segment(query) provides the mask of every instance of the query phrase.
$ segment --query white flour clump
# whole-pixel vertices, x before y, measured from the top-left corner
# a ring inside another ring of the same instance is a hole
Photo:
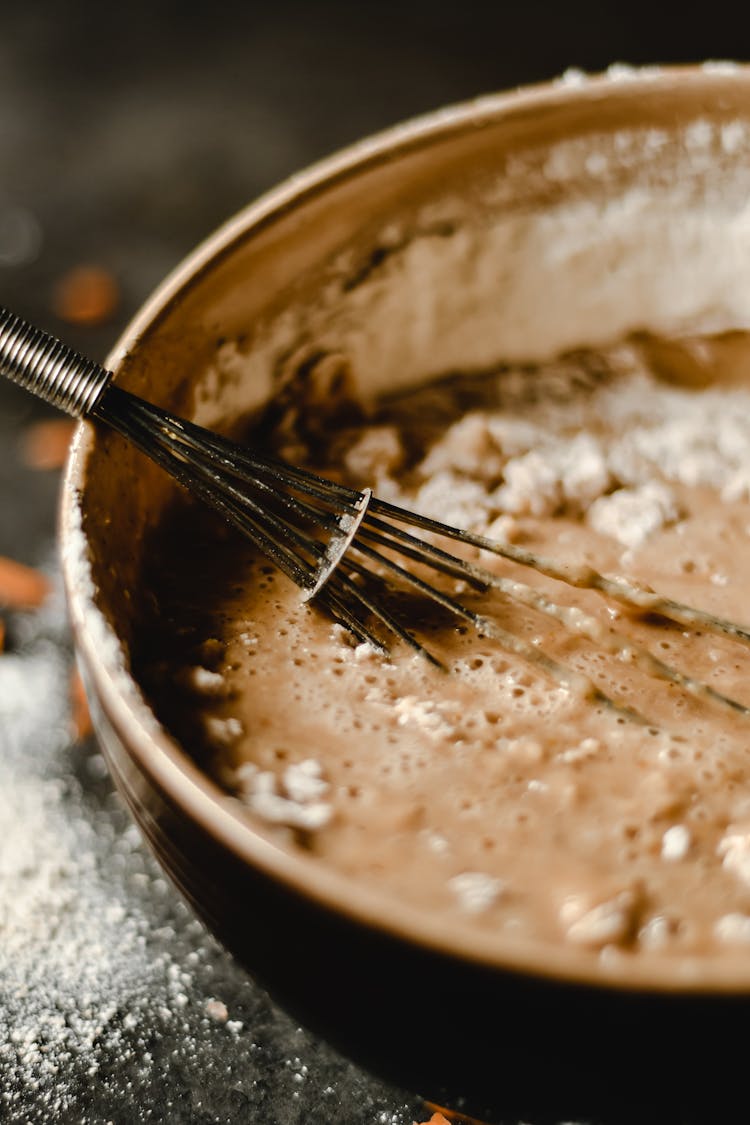
[[[625,345],[599,353],[593,369],[590,357],[561,359],[535,369],[511,367],[495,375],[497,405],[473,410],[445,430],[427,452],[416,472],[420,482],[413,497],[401,494],[397,480],[382,481],[383,490],[393,502],[410,505],[426,515],[481,532],[508,518],[582,517],[595,531],[614,539],[627,549],[638,548],[658,531],[679,521],[683,515],[677,494],[681,487],[712,487],[724,501],[750,496],[750,393],[737,388],[694,389],[669,385],[654,376],[636,347]]]
[[[587,514],[587,521],[594,530],[602,534],[611,536],[628,548],[636,548],[646,541],[650,535],[667,525],[676,521],[680,512],[671,490],[660,481],[649,481],[638,488],[632,489],[622,488],[609,495],[600,496],[592,505]]]
[[[280,779],[273,771],[260,769],[252,763],[246,761],[236,769],[228,769],[226,777],[227,783],[236,791],[240,799],[258,816],[269,823],[309,831],[321,829],[329,823],[333,813],[331,804],[322,799],[328,792],[330,784],[323,778],[321,765],[311,758],[288,766]]]

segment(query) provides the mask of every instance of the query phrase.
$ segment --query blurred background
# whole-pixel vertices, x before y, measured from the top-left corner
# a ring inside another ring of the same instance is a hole
[[[28,0],[23,4],[3,4],[0,37],[0,300],[101,361],[126,321],[170,269],[220,222],[279,180],[341,146],[412,115],[485,92],[553,78],[572,66],[596,72],[617,61],[635,65],[750,57],[750,16],[727,4],[611,2],[604,0],[465,0],[451,4],[428,0],[233,0],[200,5],[176,0],[135,0],[123,5],[72,0]],[[0,507],[0,553],[8,550],[8,536],[18,537],[18,504],[28,513],[25,528],[36,534],[48,518],[52,484],[37,479],[31,506],[27,497]],[[7,424],[0,423],[0,441],[6,441],[22,414],[44,412],[25,403],[18,391],[0,388]],[[8,465],[0,466],[0,485],[8,480]]]
[[[96,263],[114,275],[121,296],[101,332],[85,334],[85,342],[99,353],[159,280],[195,243],[241,206],[294,171],[341,146],[402,119],[480,93],[553,78],[570,66],[597,71],[618,60],[634,64],[692,61],[750,53],[750,20],[742,7],[732,18],[719,4],[611,2],[604,0],[467,0],[450,4],[429,0],[233,0],[208,4],[137,0],[124,4],[28,0],[23,4],[4,4],[0,48],[0,298],[27,313],[49,316],[56,282],[78,263]]]
[[[750,18],[742,7],[732,15],[728,6],[587,0],[442,3],[437,0],[248,0],[206,4],[137,0],[121,5],[63,0],[3,4],[0,37],[0,301],[101,361],[132,314],[182,257],[237,209],[303,166],[373,131],[445,104],[499,89],[551,79],[571,67],[597,72],[618,61],[635,65],[750,58]],[[391,1091],[303,1036],[209,943],[205,956],[231,1008],[242,1012],[260,1046],[250,1063],[245,1045],[206,1040],[201,1074],[165,1069],[149,1076],[109,1059],[110,1087],[70,1078],[75,1116],[50,1116],[30,1074],[0,1069],[0,1091],[15,1090],[10,1120],[231,1121],[310,1125],[410,1124],[421,1103],[410,1093]],[[18,436],[49,413],[9,385],[0,384],[0,554],[36,565],[52,558],[58,472],[38,470],[21,451]],[[95,810],[110,808],[106,780],[84,769],[77,781]],[[159,892],[159,917],[181,918],[178,907]],[[292,1057],[307,1080],[293,1088],[289,1068]],[[190,936],[173,956],[189,957]],[[190,1084],[200,1088],[201,1099],[184,1095]],[[142,911],[157,910],[144,891]],[[113,885],[112,896],[131,893]]]

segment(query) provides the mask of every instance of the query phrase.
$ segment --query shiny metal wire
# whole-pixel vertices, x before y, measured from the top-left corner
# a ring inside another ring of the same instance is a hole
[[[0,373],[76,417],[89,417],[117,431],[245,535],[311,599],[360,640],[387,654],[389,647],[383,636],[399,640],[438,664],[407,623],[402,623],[388,607],[392,588],[405,589],[434,604],[561,683],[632,719],[646,721],[632,708],[609,697],[586,678],[484,614],[475,611],[423,575],[437,573],[458,580],[476,591],[495,590],[502,600],[550,617],[559,628],[594,642],[616,658],[697,697],[750,716],[750,708],[676,668],[612,629],[603,632],[597,619],[577,610],[573,614],[539,589],[450,553],[434,542],[435,536],[485,551],[571,586],[595,590],[636,612],[657,615],[698,631],[714,631],[750,647],[750,629],[584,566],[566,566],[515,545],[498,542],[433,520],[375,498],[368,488],[360,492],[269,457],[198,426],[113,385],[111,373],[6,310],[0,308]]]

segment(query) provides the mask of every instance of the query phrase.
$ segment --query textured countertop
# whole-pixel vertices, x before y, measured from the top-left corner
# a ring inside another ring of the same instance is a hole
[[[449,8],[422,0],[375,4],[279,0],[274,4],[218,4],[209,8],[161,2],[108,5],[29,3],[4,10],[0,43],[0,300],[101,360],[125,323],[165,274],[207,233],[253,197],[322,154],[405,117],[483,92],[555,76],[570,65],[599,70],[611,62],[677,61],[742,54],[744,28],[716,13],[710,25],[683,5],[655,22],[645,4],[462,4]],[[248,1122],[266,1125],[406,1125],[429,1117],[418,1094],[394,1090],[356,1068],[295,1024],[206,935],[148,857],[111,787],[94,742],[71,737],[68,687],[73,659],[57,579],[54,539],[58,472],[30,468],[20,438],[49,412],[9,385],[0,385],[0,554],[43,568],[54,591],[41,611],[3,614],[8,636],[0,664],[0,1120],[12,1122]],[[59,286],[86,263],[102,268],[117,288],[110,313],[89,325],[72,323]],[[404,1011],[393,1018],[418,1021],[418,1013]]]

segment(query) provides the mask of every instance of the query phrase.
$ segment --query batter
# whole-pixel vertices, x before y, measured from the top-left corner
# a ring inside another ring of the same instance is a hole
[[[234,533],[190,501],[178,496],[149,545],[152,609],[138,626],[133,663],[161,721],[238,800],[257,828],[290,848],[305,848],[325,863],[428,911],[463,917],[471,925],[547,943],[572,943],[600,957],[612,949],[640,958],[750,950],[750,717],[649,676],[525,607],[509,607],[499,596],[459,590],[461,599],[578,672],[647,721],[639,723],[563,685],[408,593],[396,594],[391,605],[450,670],[443,673],[403,647],[389,661],[301,602],[299,592]],[[750,340],[740,333],[678,342],[638,337],[602,353],[579,352],[541,368],[502,367],[486,374],[453,378],[365,407],[322,365],[308,367],[253,424],[251,436],[281,456],[439,519],[610,573],[624,573],[664,594],[740,622],[750,622]],[[559,604],[576,606],[721,692],[750,706],[750,651],[730,639],[696,633],[483,555],[480,562],[547,591]]]

